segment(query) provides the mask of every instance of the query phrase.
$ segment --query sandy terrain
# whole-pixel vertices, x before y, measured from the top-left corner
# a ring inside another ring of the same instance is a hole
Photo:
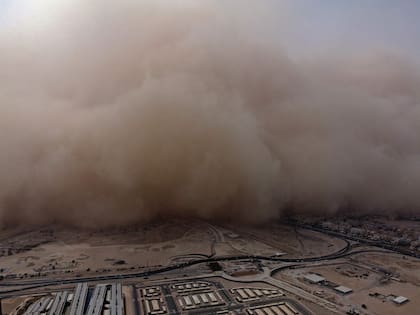
[[[345,246],[345,242],[340,239],[329,237],[321,233],[307,230],[298,229],[296,230],[290,226],[279,224],[273,224],[268,226],[254,227],[229,226],[229,228],[248,239],[255,240],[271,247],[274,251],[286,253],[285,257],[309,257],[329,254],[339,250]]]
[[[16,309],[17,309],[17,307],[25,302],[25,300],[27,300],[30,298],[26,297],[16,297],[18,298],[6,299],[2,300],[2,310],[3,314],[9,314]]]
[[[419,286],[420,291],[420,260],[408,256],[404,256],[396,254],[391,254],[385,255],[370,253],[365,253],[358,255],[352,256],[352,260],[357,263],[361,263],[366,264],[370,266],[379,267],[389,271],[399,276],[402,281],[406,281],[414,284]]]
[[[27,230],[12,230],[0,231],[0,243],[2,252],[0,256],[1,276],[8,277],[15,275],[23,279],[42,278],[58,278],[141,271],[192,260],[225,255],[260,255],[271,256],[277,254],[295,258],[320,256],[334,253],[346,246],[346,241],[317,232],[293,228],[279,224],[257,227],[221,226],[201,221],[190,222],[178,220],[120,230],[94,231],[76,231],[68,228],[52,227]],[[398,254],[362,253],[330,261],[307,263],[295,269],[284,270],[274,275],[275,277],[346,308],[356,307],[365,314],[397,315],[414,314],[420,307],[418,293],[420,289],[420,260]],[[175,270],[151,277],[154,281],[206,275],[212,272],[207,264],[200,264],[179,270]],[[329,287],[310,284],[302,280],[303,275],[312,272],[320,274],[333,283],[352,288],[354,292],[347,295],[341,295]],[[238,282],[220,280],[228,288],[242,286],[268,286],[262,283],[239,283],[247,277],[238,277]],[[411,300],[404,305],[397,306],[391,300],[394,295],[403,295]],[[327,314],[324,310],[309,302],[301,301],[317,314]],[[273,268],[284,266],[284,264],[264,262],[264,265]],[[233,263],[226,263],[225,268],[234,270],[237,266]],[[8,302],[3,306],[10,309],[15,307],[14,302]],[[364,246],[358,246],[356,250],[369,249]],[[370,296],[375,293],[382,295],[378,297]],[[301,299],[292,293],[291,298]],[[149,276],[141,280],[150,281]]]
[[[51,227],[18,232],[2,231],[4,239],[0,243],[6,248],[13,248],[14,252],[4,253],[0,258],[1,266],[8,266],[2,269],[2,276],[16,274],[20,277],[48,276],[61,275],[65,273],[72,275],[85,274],[101,272],[129,271],[155,267],[192,259],[207,257],[212,254],[223,255],[245,255],[250,254],[271,256],[280,253],[287,253],[291,256],[296,256],[300,253],[306,256],[331,253],[344,246],[344,241],[327,237],[323,234],[309,231],[294,231],[290,227],[279,225],[274,225],[267,228],[237,228],[233,229],[214,227],[206,223],[198,221],[193,224],[182,221],[157,224],[151,224],[145,227],[120,230],[104,231],[76,231],[59,227]]]
[[[33,248],[13,255],[0,257],[1,266],[8,266],[3,270],[3,274],[30,274],[45,273],[49,275],[60,274],[64,272],[79,273],[93,272],[107,270],[129,270],[169,264],[172,258],[181,255],[188,255],[192,253],[204,255],[210,255],[211,240],[207,232],[194,228],[174,224],[169,226],[164,224],[155,227],[129,231],[117,231],[105,233],[98,233],[88,232],[76,233],[70,230],[52,230],[49,241]],[[19,236],[19,242],[23,248],[28,240],[24,238],[32,238],[33,234],[42,233],[38,231]]]
[[[384,267],[389,261],[392,265],[397,266],[400,258],[386,255],[371,255],[364,254],[358,256],[358,260],[362,261],[367,264],[358,264],[352,259],[338,263],[328,263],[318,267],[311,267],[295,269],[284,271],[275,275],[276,278],[285,280],[291,282],[308,291],[321,296],[331,301],[350,307],[356,306],[360,308],[364,303],[367,314],[396,315],[415,314],[420,307],[418,295],[420,291],[420,286],[409,282],[392,280],[384,281],[384,273],[377,272],[370,267],[372,263],[371,258],[381,260]],[[303,280],[303,276],[309,273],[315,273],[321,275],[329,281],[338,285],[342,285],[353,289],[353,293],[345,295],[340,294],[336,292],[331,288],[316,284],[310,284]],[[403,267],[395,267],[394,270],[403,273],[407,270],[418,274],[420,271],[420,262],[412,260]],[[407,297],[410,301],[403,305],[399,306],[392,302],[392,296],[397,296],[399,295]],[[370,293],[379,293],[389,298],[382,299],[370,296]]]

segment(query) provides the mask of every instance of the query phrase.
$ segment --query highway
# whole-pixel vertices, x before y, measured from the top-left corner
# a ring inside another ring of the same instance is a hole
[[[79,283],[76,288],[75,295],[74,295],[70,311],[70,315],[82,315],[84,311],[84,307],[86,299],[88,292],[88,287],[86,283]]]
[[[111,300],[110,304],[111,310],[111,315],[123,315],[124,313],[124,305],[122,293],[122,287],[121,283],[115,283],[111,285]]]
[[[269,261],[280,263],[273,269],[264,268],[264,273],[243,279],[233,278],[224,273],[217,274],[227,280],[246,283],[258,281],[267,283],[285,291],[321,306],[333,312],[343,311],[340,307],[320,297],[314,295],[287,282],[273,278],[272,275],[279,270],[290,268],[339,259],[363,253],[400,254],[409,255],[420,259],[417,255],[411,255],[397,247],[345,235],[331,231],[326,231],[316,227],[295,225],[299,228],[308,229],[342,239],[345,243],[345,246],[330,254],[310,257],[285,258],[275,256],[253,255],[246,255],[216,256],[216,243],[225,242],[223,232],[216,227],[208,225],[213,235],[211,256],[199,256],[189,261],[175,261],[170,265],[146,271],[122,274],[112,274],[73,278],[25,280],[6,280],[0,281],[0,298],[19,296],[37,289],[44,288],[48,291],[50,286],[67,286],[77,284],[75,299],[71,306],[71,314],[76,315],[81,313],[80,306],[77,300],[86,298],[87,286],[87,282],[103,282],[127,280],[147,277],[173,271],[181,270],[192,266],[214,262],[246,260]],[[111,315],[123,315],[124,307],[120,297],[121,293],[121,285],[112,284]],[[88,314],[95,315],[101,314],[104,295],[99,286],[87,310]],[[60,312],[62,308],[62,299],[57,294],[50,314],[53,315]],[[136,315],[141,315],[140,303],[138,299],[137,290],[133,287],[134,292],[133,297]],[[380,248],[360,248],[361,243]],[[228,304],[235,309],[241,306]],[[197,309],[196,314],[205,314]],[[174,305],[172,301],[167,301],[169,305]],[[303,310],[299,310],[305,314],[310,314]],[[178,278],[167,280],[177,281]]]
[[[100,285],[96,286],[93,292],[93,294],[90,300],[87,312],[87,315],[100,315],[102,312],[103,304],[105,297],[106,290],[107,290],[105,285]]]
[[[140,301],[138,295],[138,291],[135,285],[132,286],[133,294],[133,301],[135,309],[135,315],[141,315],[140,308]]]
[[[370,252],[391,253],[393,252],[371,249],[353,251],[349,252],[351,246],[347,246],[336,253],[317,257],[288,259],[284,258],[267,256],[253,255],[225,256],[202,259],[182,263],[160,268],[154,270],[143,272],[123,274],[104,275],[98,276],[71,278],[27,281],[23,282],[1,282],[0,287],[23,287],[21,288],[12,288],[14,289],[0,291],[0,298],[3,298],[25,290],[29,290],[54,285],[63,285],[74,284],[82,282],[109,281],[121,280],[135,278],[146,277],[184,268],[200,264],[204,264],[212,262],[244,260],[261,260],[281,262],[291,263],[292,262],[299,263],[332,260],[356,254]]]
[[[134,273],[107,275],[85,277],[42,280],[18,281],[5,282],[5,281],[0,282],[0,287],[17,286],[25,286],[25,288],[34,288],[52,285],[60,285],[94,281],[101,281],[118,280],[150,276],[166,272],[185,268],[200,264],[204,264],[212,262],[243,260],[262,260],[289,263],[299,263],[316,262],[336,259],[356,254],[367,252],[391,253],[389,251],[369,249],[356,251],[352,251],[352,246],[349,241],[345,239],[346,243],[346,246],[336,252],[329,254],[320,256],[303,258],[286,258],[269,256],[253,255],[246,255],[224,256],[204,258],[175,264],[147,271]],[[21,289],[16,289],[12,290],[0,291],[0,296],[20,290]]]
[[[321,229],[305,226],[305,228],[335,236],[345,240],[346,244],[343,248],[333,253],[325,255],[312,257],[300,258],[286,258],[269,256],[253,255],[216,256],[177,263],[164,267],[159,268],[152,270],[132,273],[120,274],[102,275],[85,277],[54,279],[47,279],[16,281],[0,281],[0,286],[6,290],[0,291],[0,297],[12,296],[22,291],[56,285],[66,285],[84,282],[111,281],[115,281],[127,279],[141,278],[172,271],[178,270],[196,265],[217,262],[243,260],[252,260],[273,261],[281,263],[295,264],[326,261],[333,260],[350,256],[362,253],[370,253],[375,252],[377,253],[388,254],[396,252],[402,254],[397,248],[371,249],[355,250],[355,246],[352,246],[348,239],[355,241],[361,241],[357,238],[349,238],[336,232],[327,232]],[[218,230],[213,227],[212,230],[214,233],[216,242],[224,241]],[[384,248],[379,243],[372,246]],[[370,241],[365,243],[372,245]],[[15,287],[8,290],[7,287]]]
[[[56,294],[54,301],[48,315],[58,315],[62,314],[66,301],[67,301],[68,293],[69,292],[65,291]]]
[[[382,248],[388,250],[404,255],[409,256],[420,259],[420,254],[410,250],[406,249],[387,243],[380,241],[375,241],[345,234],[321,228],[306,224],[301,224],[294,222],[293,224],[298,227],[304,229],[310,230],[318,232],[339,238],[347,241],[349,240],[354,241],[371,246],[376,247]]]
[[[251,307],[255,307],[260,306],[262,307],[268,304],[272,305],[273,304],[285,302],[291,305],[303,315],[311,315],[312,313],[294,300],[284,297],[276,298],[269,301],[265,300],[251,303],[239,304],[232,304],[224,307],[230,311],[243,311],[239,314],[245,314],[244,309]],[[209,314],[216,314],[216,311],[220,310],[220,305],[219,307],[209,308],[204,309],[200,310],[195,310],[189,311],[189,314],[194,315],[208,315],[211,310],[215,312]]]

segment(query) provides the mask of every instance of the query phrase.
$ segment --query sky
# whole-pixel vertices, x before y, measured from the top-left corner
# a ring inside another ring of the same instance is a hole
[[[344,0],[288,0],[284,1],[278,0],[264,0],[270,3],[274,2],[278,4],[279,33],[286,33],[291,36],[287,48],[294,53],[322,54],[326,52],[346,50],[351,50],[354,46],[365,45],[404,54],[415,59],[420,55],[420,18],[420,1],[414,0],[404,0],[400,1],[390,0],[354,0],[350,1]],[[0,25],[4,22],[9,8],[15,1],[33,2],[38,0],[0,0]],[[286,15],[279,11],[287,11]],[[284,28],[288,30],[282,32]],[[284,19],[288,21],[280,21]]]
[[[393,1],[389,0],[354,0],[350,1],[342,0],[297,0],[290,3],[292,11],[300,25],[296,25],[298,38],[303,45],[309,46],[318,51],[340,49],[350,49],[354,45],[370,44],[382,48],[390,49],[416,57],[420,52],[420,11],[420,1],[412,0]]]

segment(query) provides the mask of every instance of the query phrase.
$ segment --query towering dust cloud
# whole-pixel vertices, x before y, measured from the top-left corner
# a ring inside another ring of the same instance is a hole
[[[108,226],[144,222],[157,216],[188,216],[216,219],[234,218],[252,222],[259,222],[278,217],[286,208],[304,212],[369,211],[408,211],[420,213],[420,160],[420,72],[415,63],[394,55],[369,53],[369,47],[359,47],[353,56],[325,56],[322,60],[298,58],[288,53],[283,37],[287,32],[287,23],[276,24],[278,10],[271,1],[219,1],[203,0],[155,1],[49,0],[45,1],[19,1],[6,15],[0,33],[0,219],[1,225],[57,222],[79,226]]]

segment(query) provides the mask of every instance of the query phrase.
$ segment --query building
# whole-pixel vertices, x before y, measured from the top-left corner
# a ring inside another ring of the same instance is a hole
[[[338,286],[333,289],[340,293],[344,294],[348,294],[354,291],[350,288],[343,286]]]
[[[304,276],[304,279],[310,282],[310,283],[317,284],[321,282],[325,281],[325,278],[322,277],[315,274],[308,274]]]
[[[394,298],[393,301],[395,303],[399,305],[403,304],[409,301],[409,299],[403,296],[398,296]]]

